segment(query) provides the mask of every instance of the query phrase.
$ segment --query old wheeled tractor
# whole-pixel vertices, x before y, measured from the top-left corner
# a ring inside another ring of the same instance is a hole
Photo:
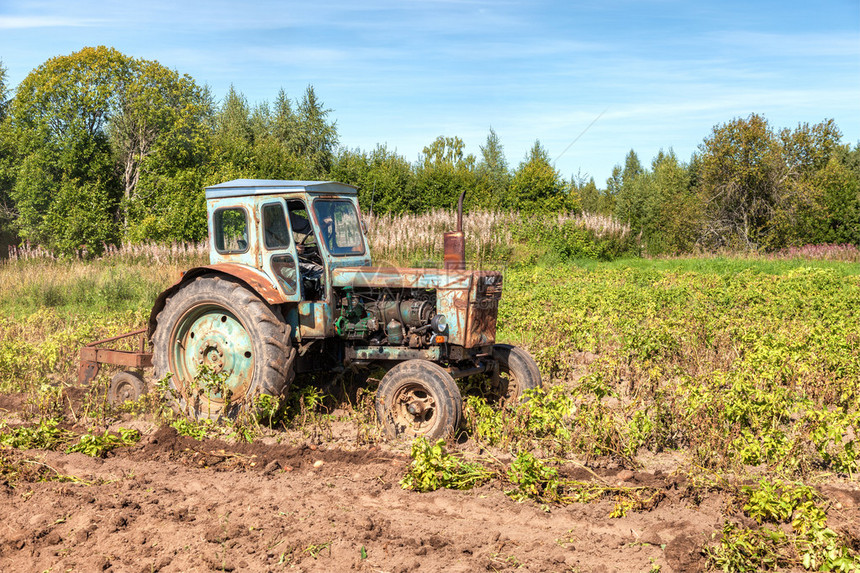
[[[500,400],[513,401],[541,384],[540,371],[531,356],[524,349],[495,342],[497,309],[502,290],[502,275],[496,271],[466,271],[461,196],[457,231],[444,234],[445,260],[443,268],[402,268],[373,265],[354,187],[336,182],[263,180],[235,180],[206,188],[210,265],[185,270],[180,280],[157,297],[146,329],[87,345],[81,352],[79,381],[93,380],[103,362],[141,370],[153,366],[155,379],[167,378],[181,410],[197,418],[232,418],[244,409],[255,409],[261,396],[284,396],[297,373],[385,370],[376,393],[376,412],[388,436],[424,436],[433,439],[453,433],[460,423],[463,405],[457,380],[476,375],[484,376]],[[122,370],[113,377],[109,393],[112,401],[132,400],[146,390],[141,375]],[[104,344],[134,334],[140,338],[138,351],[110,350]]]

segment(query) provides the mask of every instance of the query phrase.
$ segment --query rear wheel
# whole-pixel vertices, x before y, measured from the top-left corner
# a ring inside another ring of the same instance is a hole
[[[153,362],[158,379],[171,372],[170,387],[176,394],[180,408],[191,417],[214,419],[225,417],[234,418],[244,407],[252,407],[256,397],[262,394],[276,396],[285,393],[294,376],[293,363],[296,354],[289,341],[289,326],[285,324],[277,310],[270,307],[238,281],[216,276],[203,276],[183,286],[169,298],[157,318],[157,326],[153,337],[154,351]]]
[[[452,434],[458,428],[462,415],[462,399],[457,385],[449,373],[437,364],[424,360],[410,360],[398,364],[388,371],[380,382],[376,397],[376,411],[386,433],[391,438],[409,438],[422,436],[430,440],[435,440]]]
[[[528,352],[521,348],[505,344],[498,344],[493,346],[493,356],[499,365],[499,379],[498,396],[501,404],[513,404],[520,400],[526,391],[541,387],[541,375],[537,364]]]

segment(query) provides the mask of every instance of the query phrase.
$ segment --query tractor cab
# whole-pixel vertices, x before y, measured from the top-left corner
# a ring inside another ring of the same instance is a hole
[[[326,301],[331,282],[331,269],[342,266],[366,266],[370,264],[370,255],[364,235],[355,187],[334,182],[268,180],[235,180],[206,188],[211,265],[234,263],[254,268],[264,275],[285,302]]]

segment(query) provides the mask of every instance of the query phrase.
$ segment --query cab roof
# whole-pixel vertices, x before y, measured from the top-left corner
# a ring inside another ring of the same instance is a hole
[[[319,194],[353,195],[357,194],[357,187],[333,181],[270,180],[256,179],[236,179],[205,188],[205,195],[207,200],[241,196],[264,195],[280,193],[294,193],[301,192]]]

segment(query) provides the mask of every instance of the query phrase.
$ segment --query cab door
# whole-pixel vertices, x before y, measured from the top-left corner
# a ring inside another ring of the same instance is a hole
[[[263,269],[267,274],[276,279],[278,288],[287,301],[296,302],[302,300],[300,279],[296,250],[286,213],[286,206],[282,198],[262,202],[260,206],[260,233],[262,248],[261,252]]]

